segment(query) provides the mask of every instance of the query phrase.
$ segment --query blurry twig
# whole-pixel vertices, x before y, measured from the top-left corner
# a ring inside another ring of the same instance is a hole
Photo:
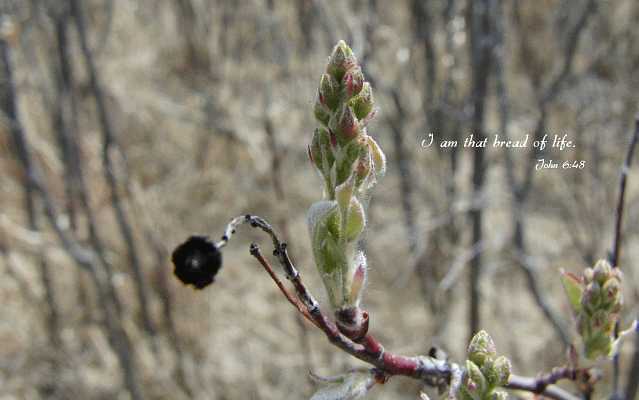
[[[492,55],[494,44],[492,39],[494,28],[494,22],[490,10],[495,8],[494,0],[484,0],[468,3],[467,26],[469,41],[470,63],[472,82],[471,94],[473,114],[471,120],[471,131],[479,142],[486,137],[484,129],[485,117],[485,108],[488,96],[488,80],[491,73]],[[480,282],[482,263],[481,251],[470,260],[469,276],[470,280],[469,311],[469,339],[479,330],[481,320],[480,301],[481,303]],[[474,199],[482,199],[486,173],[485,148],[478,148],[473,152],[472,169],[472,194]],[[471,239],[472,247],[484,241],[483,224],[483,207],[473,207],[469,212],[472,234]]]
[[[554,312],[542,294],[537,276],[527,259],[525,214],[522,209],[526,199],[516,179],[514,172],[515,165],[510,150],[505,148],[503,153],[505,161],[506,177],[512,194],[511,201],[513,234],[512,239],[514,246],[516,263],[524,272],[529,290],[542,313],[551,324],[562,343],[565,347],[570,344],[570,339],[567,331],[560,319]],[[498,42],[496,49],[494,68],[495,68],[496,86],[499,107],[500,129],[506,141],[511,139],[508,130],[509,117],[508,96],[505,75],[505,55],[504,46],[505,36],[501,9],[504,5],[500,2],[495,19]],[[527,167],[532,170],[531,162]]]
[[[413,187],[412,169],[409,155],[404,146],[404,123],[407,118],[401,99],[401,95],[398,88],[392,86],[389,90],[394,103],[396,112],[394,116],[388,118],[388,123],[391,129],[393,141],[395,149],[395,158],[398,166],[400,182],[400,196],[404,219],[404,226],[406,231],[410,256],[414,257],[417,251],[418,237],[414,207],[412,199]]]
[[[635,148],[639,139],[639,114],[635,120],[635,128],[629,144],[625,160],[621,170],[621,174],[619,186],[619,195],[615,215],[615,229],[613,238],[612,249],[610,256],[610,263],[614,268],[618,268],[620,258],[622,238],[622,227],[625,199],[627,180],[630,168],[632,164]],[[630,399],[633,399],[637,391],[639,384],[639,339],[637,339],[631,368],[629,370],[627,386],[625,390],[625,396],[620,398]],[[619,398],[619,389],[620,367],[619,353],[617,352],[613,358],[613,398]],[[614,333],[616,338],[619,336],[619,321],[617,321]]]
[[[143,276],[142,265],[135,244],[135,240],[132,229],[124,209],[124,205],[119,192],[113,164],[111,160],[111,153],[116,146],[115,137],[110,118],[107,111],[106,100],[101,87],[94,59],[88,45],[86,29],[82,6],[78,0],[69,0],[72,14],[78,34],[81,50],[89,78],[89,82],[95,101],[103,139],[102,158],[104,176],[109,186],[111,199],[111,205],[115,214],[119,229],[125,244],[138,300],[144,329],[151,336],[155,335],[155,328],[150,315],[145,284]]]

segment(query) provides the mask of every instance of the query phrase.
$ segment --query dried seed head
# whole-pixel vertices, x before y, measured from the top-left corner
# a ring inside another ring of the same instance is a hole
[[[214,243],[204,236],[191,236],[190,238],[175,249],[172,255],[172,261],[175,267],[174,273],[178,279],[187,285],[191,284],[197,289],[202,289],[212,283],[222,264],[222,257],[221,253]]]

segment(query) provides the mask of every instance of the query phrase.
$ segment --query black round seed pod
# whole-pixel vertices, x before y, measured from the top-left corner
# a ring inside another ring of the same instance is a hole
[[[214,243],[204,236],[191,236],[190,238],[175,249],[172,255],[172,261],[175,267],[174,272],[175,276],[182,282],[187,285],[191,284],[197,289],[202,289],[212,283],[222,264],[222,257],[221,253]]]

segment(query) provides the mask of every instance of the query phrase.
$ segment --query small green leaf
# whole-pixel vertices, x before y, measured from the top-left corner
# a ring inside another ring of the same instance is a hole
[[[579,313],[581,309],[581,299],[584,289],[582,284],[581,279],[570,273],[563,270],[560,271],[561,275],[561,280],[570,303],[575,313]]]
[[[345,228],[344,238],[349,242],[357,240],[363,231],[365,227],[366,222],[366,218],[364,209],[361,203],[356,198],[352,198],[350,207],[348,212],[346,225]]]

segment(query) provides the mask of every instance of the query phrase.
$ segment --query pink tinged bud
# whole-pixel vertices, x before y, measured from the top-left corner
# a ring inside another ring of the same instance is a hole
[[[340,82],[346,72],[348,70],[357,64],[357,61],[350,48],[343,40],[340,40],[334,49],[329,59],[327,67],[327,72],[337,80]]]
[[[346,99],[350,99],[354,96],[360,93],[362,89],[364,81],[364,77],[360,67],[357,66],[347,71],[342,79],[342,87],[344,88],[345,94]]]
[[[337,138],[335,134],[332,130],[329,130],[330,142],[331,145],[334,150],[337,146]]]
[[[339,134],[345,141],[349,141],[353,139],[358,136],[359,132],[359,123],[351,107],[350,106],[346,106],[341,114],[340,118],[338,122]]]
[[[366,267],[364,264],[360,264],[355,271],[351,287],[351,291],[350,298],[353,299],[359,299],[360,297],[361,291],[365,284],[366,280]]]
[[[486,331],[482,330],[473,336],[467,350],[468,354],[468,359],[481,367],[487,359],[493,359],[496,355],[496,347],[490,335]]]

